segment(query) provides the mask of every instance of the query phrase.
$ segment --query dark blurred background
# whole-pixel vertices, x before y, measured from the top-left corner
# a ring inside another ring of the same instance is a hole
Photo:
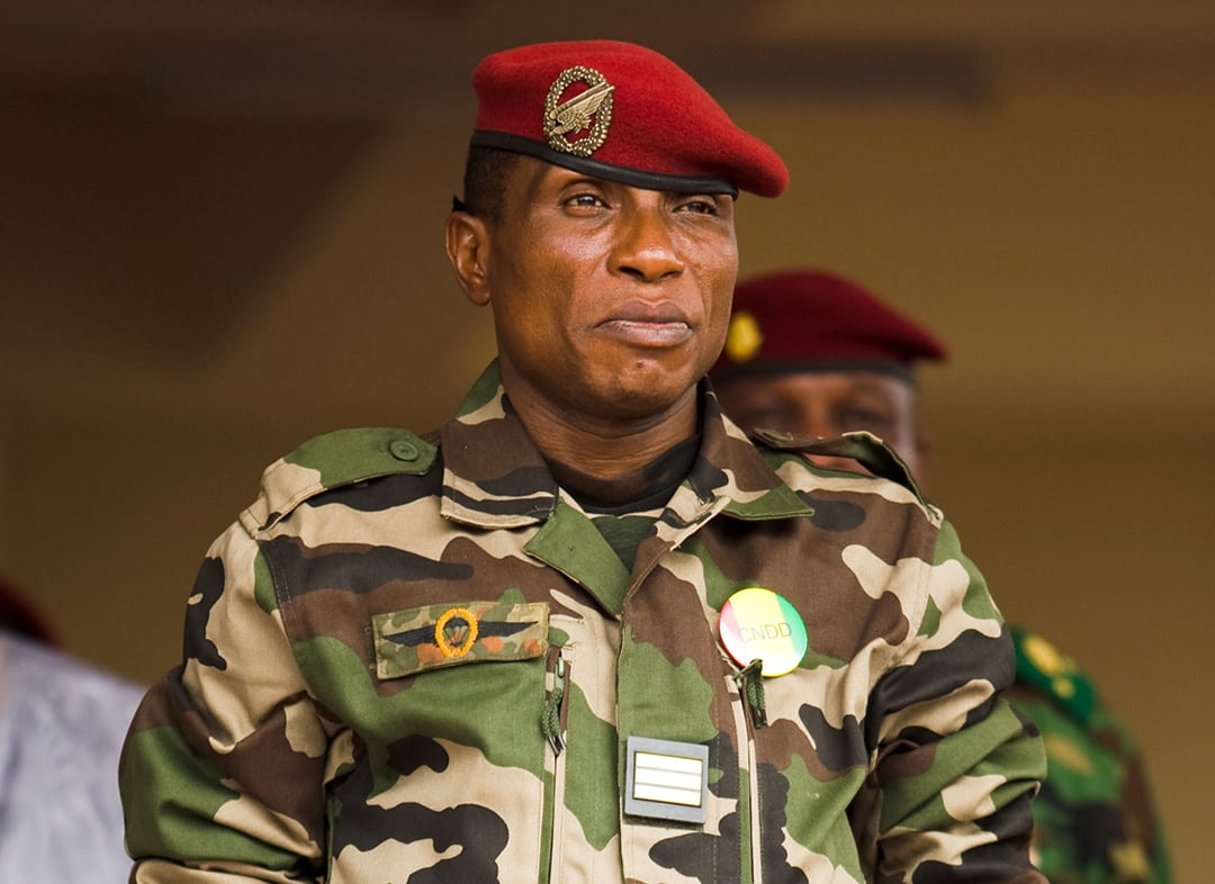
[[[0,12],[0,572],[27,591],[73,653],[144,682],[178,661],[183,606],[205,546],[254,497],[262,467],[309,436],[342,425],[432,426],[444,418],[493,351],[489,317],[462,299],[443,257],[441,223],[458,182],[474,109],[468,72],[484,53],[535,40],[603,36],[637,40],[667,53],[700,78],[738,120],[782,151],[794,174],[790,192],[775,203],[743,196],[738,220],[744,274],[795,264],[827,266],[858,279],[924,321],[953,345],[953,363],[924,373],[925,417],[937,451],[932,491],[956,522],[1009,618],[1037,628],[1087,668],[1146,748],[1182,882],[1201,882],[1208,860],[1205,825],[1215,772],[1207,747],[1215,722],[1215,689],[1206,652],[1215,605],[1215,113],[1215,5],[1206,0],[980,3],[702,2],[677,11],[631,0],[606,4],[301,0],[290,2],[7,0]]]

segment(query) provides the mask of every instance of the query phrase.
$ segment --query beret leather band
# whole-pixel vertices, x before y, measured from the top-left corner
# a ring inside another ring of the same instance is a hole
[[[670,191],[681,193],[723,194],[738,197],[738,187],[725,180],[659,173],[606,163],[558,151],[531,139],[506,133],[487,131],[475,131],[471,137],[470,146],[497,149],[529,155],[553,164],[599,178],[645,189]]]

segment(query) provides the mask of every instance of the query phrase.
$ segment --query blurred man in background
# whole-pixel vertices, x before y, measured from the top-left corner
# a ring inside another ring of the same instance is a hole
[[[927,476],[930,450],[917,422],[915,365],[945,360],[946,349],[932,334],[849,280],[819,270],[793,270],[754,278],[737,285],[726,347],[711,376],[725,412],[750,432],[762,428],[827,438],[851,431],[869,431],[887,442],[922,482]],[[1017,684],[1007,696],[1039,726],[1048,754],[1048,777],[1034,802],[1036,863],[1054,884],[1161,884],[1171,881],[1166,848],[1150,798],[1143,763],[1128,735],[1100,701],[1092,685],[1068,658],[1039,636],[1014,627],[1017,656]],[[815,459],[822,466],[856,470],[859,465],[843,458]]]
[[[50,632],[36,612],[0,579],[0,881],[30,884],[110,884],[125,880],[132,864],[123,848],[123,823],[116,776],[122,740],[140,699],[139,689],[55,650]]]

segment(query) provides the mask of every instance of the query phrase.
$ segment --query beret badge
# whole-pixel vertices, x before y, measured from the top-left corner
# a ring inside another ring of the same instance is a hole
[[[758,322],[752,314],[745,310],[739,310],[732,315],[728,328],[725,350],[726,358],[735,363],[742,363],[751,360],[761,348],[763,341],[763,336]]]
[[[579,65],[565,69],[554,81],[550,87],[545,101],[544,130],[549,145],[553,150],[584,158],[589,157],[605,143],[612,116],[612,95],[614,88],[599,71]],[[573,84],[582,82],[587,88],[563,102],[561,97]],[[567,136],[576,134],[588,129],[586,136],[571,141]]]

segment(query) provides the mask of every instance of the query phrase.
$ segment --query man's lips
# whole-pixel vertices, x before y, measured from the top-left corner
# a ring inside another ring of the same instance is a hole
[[[692,328],[685,322],[680,321],[666,322],[655,322],[617,319],[602,323],[599,328],[614,336],[640,346],[664,347],[677,345],[687,341],[692,336]]]
[[[655,305],[633,302],[625,305],[612,316],[597,325],[600,330],[638,346],[665,347],[674,346],[685,342],[692,337],[693,329],[683,312],[668,304]]]

